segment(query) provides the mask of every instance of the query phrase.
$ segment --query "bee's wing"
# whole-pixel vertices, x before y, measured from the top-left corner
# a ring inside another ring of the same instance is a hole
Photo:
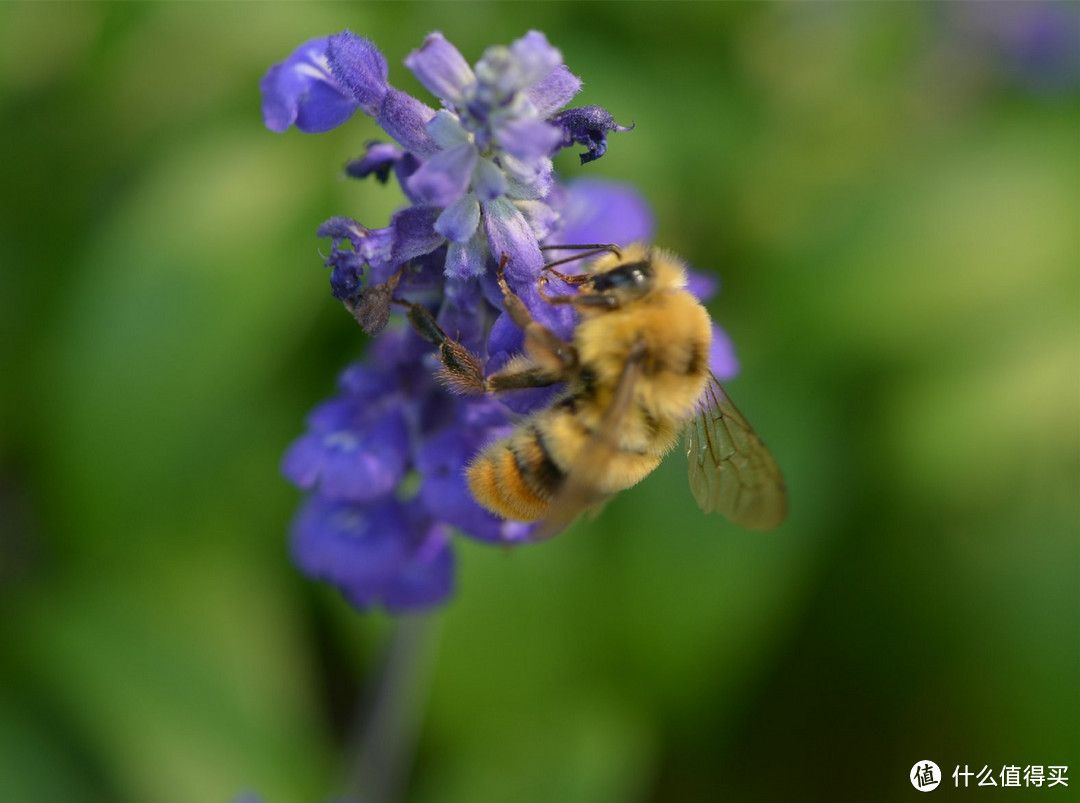
[[[634,389],[641,372],[641,354],[634,354],[624,365],[611,400],[597,428],[582,448],[562,482],[547,512],[532,535],[532,540],[543,540],[558,534],[583,511],[606,501],[611,495],[596,488],[596,478],[602,475],[618,450],[618,435],[624,420],[634,401]]]
[[[697,504],[706,512],[718,512],[741,526],[754,530],[774,529],[785,519],[788,505],[785,485],[779,468],[765,445],[731,401],[717,379],[711,374],[698,411],[688,424],[686,434],[690,486]]]

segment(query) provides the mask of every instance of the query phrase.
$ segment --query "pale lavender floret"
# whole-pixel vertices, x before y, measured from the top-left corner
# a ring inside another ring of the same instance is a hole
[[[552,152],[563,141],[563,134],[559,129],[540,119],[524,117],[510,120],[497,126],[495,130],[496,139],[503,150],[515,158],[528,161],[543,158]]]
[[[506,175],[491,159],[481,158],[478,162],[472,178],[472,191],[480,201],[492,201],[508,192],[509,186]]]
[[[465,92],[476,80],[475,74],[459,51],[438,31],[427,36],[421,47],[408,55],[404,62],[424,87],[435,96],[452,105],[459,106],[465,101]]]
[[[468,189],[479,157],[475,146],[469,143],[462,143],[445,150],[440,151],[425,162],[409,179],[407,183],[411,191],[424,202],[446,207],[463,196]]]
[[[478,229],[466,242],[462,243],[451,241],[448,246],[444,266],[444,275],[456,277],[460,281],[484,276],[488,269],[488,247]]]
[[[534,106],[537,118],[547,119],[560,109],[567,105],[580,90],[582,83],[579,77],[572,74],[566,65],[560,64],[552,70],[544,77],[525,90],[527,96]]]
[[[469,243],[477,230],[480,219],[480,203],[474,195],[468,194],[446,207],[437,219],[434,225],[434,230],[455,244],[462,244]],[[448,265],[447,276],[461,276]]]
[[[504,197],[482,204],[485,231],[493,255],[504,255],[508,257],[505,272],[512,286],[535,281],[544,263],[536,238],[524,216],[515,205]]]
[[[511,44],[510,51],[514,56],[512,69],[501,79],[514,89],[528,89],[545,78],[562,63],[562,56],[559,50],[550,45],[546,37],[542,32],[532,30]]]

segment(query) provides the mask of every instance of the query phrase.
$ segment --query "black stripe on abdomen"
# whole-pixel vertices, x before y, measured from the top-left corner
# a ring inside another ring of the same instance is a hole
[[[512,449],[515,464],[523,480],[533,492],[542,497],[550,497],[563,481],[565,474],[553,460],[540,429],[533,423],[524,433],[528,440],[530,454],[523,454],[524,449]]]

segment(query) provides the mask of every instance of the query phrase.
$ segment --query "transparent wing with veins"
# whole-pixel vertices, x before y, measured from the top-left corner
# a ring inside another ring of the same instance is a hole
[[[716,378],[710,375],[699,409],[686,428],[685,437],[689,464],[688,473],[691,490],[698,505],[704,512],[718,512],[741,526],[754,530],[768,530],[779,526],[786,516],[788,506],[786,490],[780,470],[766,446],[732,402]]]

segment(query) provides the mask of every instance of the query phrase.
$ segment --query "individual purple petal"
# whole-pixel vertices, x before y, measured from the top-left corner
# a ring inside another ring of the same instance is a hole
[[[360,243],[369,232],[364,226],[355,220],[344,216],[334,216],[323,222],[317,229],[316,236],[322,238],[349,239],[354,246],[358,247]]]
[[[508,188],[506,177],[501,169],[488,158],[480,158],[474,170],[472,181],[472,190],[481,201],[492,201],[505,193]]]
[[[445,39],[441,32],[434,32],[428,35],[420,48],[411,52],[406,58],[404,63],[414,74],[423,86],[435,96],[455,106],[459,106],[463,103],[465,90],[476,81],[473,71],[457,49]]]
[[[477,230],[480,217],[480,205],[475,197],[471,194],[467,194],[450,205],[440,214],[434,225],[434,230],[454,243],[464,243],[469,241]]]
[[[408,188],[407,183],[409,178],[419,168],[422,163],[418,158],[411,153],[405,152],[403,156],[394,165],[394,172],[400,186],[408,201],[412,204],[417,204],[421,203],[419,199],[414,196]]]
[[[446,243],[444,239],[442,245],[431,251],[414,258],[405,266],[400,285],[402,289],[426,298],[443,291],[445,283],[443,272],[446,255]]]
[[[514,204],[523,215],[538,241],[543,241],[556,226],[560,216],[547,204],[541,201],[514,201]]]
[[[556,48],[552,47],[542,32],[532,30],[511,44],[510,49],[516,61],[518,89],[527,89],[548,76],[553,71],[562,64],[562,55]]]
[[[391,226],[394,235],[391,262],[396,267],[418,256],[430,252],[442,244],[443,238],[433,227],[442,210],[436,206],[416,206],[403,209],[394,214],[391,219]]]
[[[384,370],[378,370],[370,366],[360,363],[354,363],[346,368],[340,375],[337,384],[342,393],[346,394],[353,400],[377,402],[390,396],[396,391],[396,377]],[[388,333],[387,338],[388,343],[390,337]]]
[[[725,381],[733,378],[739,374],[739,365],[733,343],[725,331],[714,322],[712,326],[712,342],[710,350],[709,367],[718,380]]]
[[[507,260],[505,272],[512,285],[516,283],[526,284],[535,282],[544,263],[537,241],[525,218],[511,202],[504,197],[482,204],[484,228],[492,255],[497,262],[506,254]]]
[[[483,294],[477,282],[469,281],[446,282],[443,288],[445,299],[444,306],[452,305],[481,320],[485,316],[482,307],[484,300]],[[482,242],[482,238],[476,238]]]
[[[509,315],[505,312],[500,314],[493,324],[488,339],[488,351],[490,355],[503,354],[509,357],[522,351],[524,342],[523,333],[513,322]],[[489,370],[493,369],[489,365]]]
[[[547,327],[564,340],[571,340],[576,322],[576,314],[570,304],[550,304],[539,295],[538,275],[521,278],[511,275],[508,263],[506,273],[507,281],[512,291],[521,299],[536,321]],[[516,352],[521,350],[520,330],[503,314],[494,323],[489,339],[488,352],[492,355],[501,350]],[[489,270],[481,278],[481,287],[488,302],[497,308],[502,310],[504,298],[494,271]]]
[[[562,130],[538,119],[523,117],[510,120],[497,126],[495,134],[498,145],[507,153],[521,160],[533,160],[549,155],[563,140]]]
[[[687,277],[686,289],[702,302],[707,302],[713,298],[719,289],[719,278],[713,274],[700,271],[688,267],[686,271]]]
[[[450,537],[446,528],[437,524],[429,527],[419,547],[401,564],[381,590],[380,597],[385,608],[392,613],[430,607],[442,603],[452,594],[454,585],[454,557],[449,543]]]
[[[359,250],[365,261],[371,269],[371,283],[376,284],[381,284],[387,281],[397,268],[397,264],[393,262],[393,249],[395,238],[393,225],[381,229],[369,230],[361,241]]]
[[[405,153],[397,145],[375,141],[369,141],[366,146],[366,151],[363,157],[352,160],[346,164],[345,171],[348,177],[362,179],[373,174],[380,183],[385,184],[388,180],[390,172]]]
[[[329,37],[326,54],[330,69],[339,82],[348,88],[364,113],[374,117],[378,113],[389,87],[387,82],[388,68],[385,58],[373,43],[347,30]]]
[[[599,106],[585,106],[564,111],[554,116],[551,120],[552,124],[561,128],[563,132],[562,148],[576,143],[584,145],[589,149],[580,155],[581,165],[600,158],[606,153],[608,132],[632,130],[633,126],[628,127],[620,126],[608,111]]]
[[[395,382],[403,391],[401,373],[408,373],[414,368],[414,364],[431,351],[431,344],[421,338],[410,325],[397,328],[388,329],[373,342],[368,351],[368,358],[373,364],[393,373]],[[395,400],[391,399],[391,403],[399,403]]]
[[[361,281],[363,262],[359,254],[353,251],[341,250],[335,245],[326,261],[326,265],[332,269],[330,279],[332,295],[337,299],[343,301],[353,298],[361,292]]]
[[[424,202],[442,206],[448,206],[463,196],[468,189],[474,168],[478,158],[477,149],[470,143],[462,143],[447,150],[440,151],[421,165],[408,181],[409,189]]]
[[[307,575],[355,590],[362,588],[372,592],[379,591],[407,558],[410,537],[409,524],[399,504],[392,497],[373,503],[358,504],[352,502],[334,501],[314,494],[305,501],[293,523],[291,546],[294,560]]]
[[[514,357],[520,354],[523,348],[523,334],[510,319],[508,314],[504,313],[496,320],[488,340],[488,351],[491,356],[485,369],[489,374],[500,370]],[[498,399],[501,404],[513,412],[519,414],[528,414],[549,406],[559,394],[566,390],[562,383],[548,387],[518,389],[502,391],[498,395]]]
[[[570,304],[553,304],[543,298],[539,293],[538,281],[534,278],[531,282],[512,288],[529,310],[535,320],[552,331],[564,340],[568,341],[572,339],[577,320],[575,311]]]
[[[479,352],[482,348],[487,320],[486,310],[481,307],[485,304],[478,281],[473,278],[447,277],[452,279],[445,283],[446,295],[436,317],[439,326],[468,349]]]
[[[383,130],[408,151],[423,159],[432,156],[440,150],[426,131],[426,126],[435,115],[435,110],[404,92],[391,87],[387,91],[375,119]]]
[[[500,537],[499,521],[476,503],[468,489],[465,477],[466,467],[486,441],[494,439],[460,427],[450,427],[430,437],[421,448],[417,456],[416,468],[423,477],[417,499],[430,514],[479,540],[496,541]]]
[[[571,73],[565,65],[560,64],[527,90],[526,94],[536,109],[537,118],[547,119],[560,109],[567,105],[580,90],[582,84],[581,79]]]
[[[447,249],[444,272],[448,278],[467,279],[482,276],[487,268],[487,249],[482,237],[477,233],[464,244],[454,242],[450,243]]]
[[[548,158],[524,161],[505,153],[500,155],[499,159],[507,178],[507,186],[506,195],[514,199],[537,200],[547,197],[554,185],[552,161]]]
[[[340,429],[348,428],[354,426],[357,419],[357,404],[355,399],[337,397],[323,402],[316,406],[306,418],[306,422],[309,429],[313,434],[325,434]],[[314,480],[304,483],[299,483],[300,487],[310,487]]]
[[[325,266],[332,269],[330,280],[333,295],[340,300],[350,299],[360,292],[364,259],[358,250],[368,231],[356,221],[349,218],[337,216],[330,219],[321,224],[316,236],[332,238],[330,255],[325,258]],[[341,248],[342,240],[348,240],[352,246],[351,250]]]
[[[306,42],[295,50],[285,61],[271,67],[260,81],[264,122],[270,130],[281,133],[294,124],[302,131],[309,133],[320,133],[334,128],[348,120],[359,106],[350,94],[331,73],[326,59],[327,37],[320,37]]]
[[[436,112],[435,116],[427,123],[426,129],[428,134],[439,148],[447,149],[459,144],[471,141],[469,135],[457,116],[444,109]]]
[[[329,499],[346,499],[356,501],[368,501],[387,494],[394,489],[404,474],[408,450],[408,431],[401,409],[395,408],[379,418],[362,424],[362,428],[344,427],[330,431],[309,433],[295,441],[287,451],[282,464],[282,472],[294,484],[303,489],[318,488],[319,494]]]
[[[581,179],[569,185],[561,213],[561,231],[552,244],[612,243],[625,245],[638,240],[648,241],[652,238],[654,226],[653,215],[648,204],[638,191],[630,186],[600,179]]]

